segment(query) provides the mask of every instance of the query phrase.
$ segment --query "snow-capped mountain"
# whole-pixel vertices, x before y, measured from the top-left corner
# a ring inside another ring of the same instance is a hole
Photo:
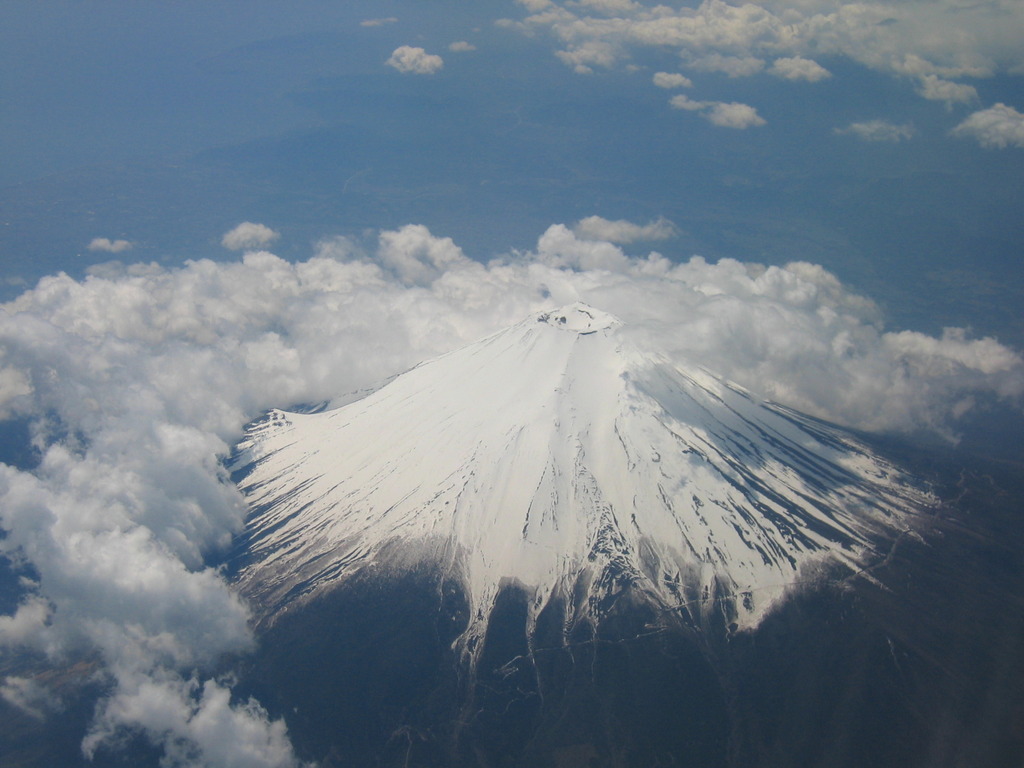
[[[246,534],[247,557],[238,575],[240,587],[265,618],[326,590],[365,568],[385,573],[430,563],[461,584],[471,608],[462,648],[471,652],[482,634],[502,585],[518,583],[529,595],[529,625],[554,596],[567,600],[566,624],[598,615],[625,585],[696,624],[718,610],[727,624],[753,627],[786,589],[825,565],[862,569],[930,501],[927,494],[845,432],[767,402],[699,368],[687,368],[630,342],[619,319],[579,303],[535,316],[469,346],[419,365],[354,403],[320,413],[271,412],[248,430],[233,465],[252,511]]]

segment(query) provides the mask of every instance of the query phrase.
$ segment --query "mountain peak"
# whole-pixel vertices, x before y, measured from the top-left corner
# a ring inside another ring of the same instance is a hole
[[[928,497],[900,472],[841,430],[758,399],[701,369],[688,369],[626,343],[613,316],[582,304],[574,304],[525,321],[407,371],[363,399],[316,415],[273,411],[250,428],[238,449],[239,484],[253,510],[246,532],[248,560],[239,573],[240,586],[265,618],[306,600],[368,567],[386,573],[429,564],[463,586],[472,610],[464,647],[481,638],[501,585],[515,582],[528,592],[532,620],[557,597],[573,620],[599,620],[601,611],[627,589],[698,624],[713,614],[740,628],[755,626],[779,597],[816,565],[833,564],[859,571],[895,531],[905,530]],[[539,323],[568,333],[539,332]]]
[[[560,309],[538,315],[537,321],[567,331],[582,334],[592,333],[601,330],[607,330],[621,325],[621,321],[612,315],[579,302],[564,306]]]

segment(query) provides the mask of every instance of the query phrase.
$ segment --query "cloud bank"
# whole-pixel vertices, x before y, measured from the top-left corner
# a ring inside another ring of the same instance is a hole
[[[234,701],[229,683],[214,676],[217,659],[252,647],[247,610],[218,572],[207,567],[241,529],[247,512],[220,463],[247,422],[269,407],[335,399],[540,311],[581,300],[622,317],[638,343],[655,345],[682,365],[701,365],[765,396],[821,417],[863,429],[952,434],[956,423],[983,398],[1019,402],[1024,392],[1024,359],[993,339],[973,339],[957,328],[936,336],[884,329],[874,303],[851,292],[822,267],[800,262],[774,268],[731,260],[673,263],[656,253],[629,254],[615,243],[660,236],[672,227],[662,219],[646,225],[589,217],[575,227],[550,226],[531,252],[514,252],[484,265],[472,260],[452,241],[415,224],[382,233],[369,251],[342,237],[323,241],[309,259],[293,264],[265,251],[250,251],[234,262],[193,261],[173,270],[153,265],[109,265],[84,279],[54,275],[0,308],[0,412],[29,419],[41,462],[31,470],[0,465],[0,549],[36,574],[18,611],[0,619],[0,648],[30,648],[59,664],[87,655],[99,661],[108,692],[82,745],[89,754],[128,731],[143,734],[164,750],[166,766],[297,766],[283,723],[271,719],[257,701]],[[13,676],[0,683],[3,697],[42,716],[59,706],[58,692]]]
[[[521,3],[529,13],[522,21],[506,20],[503,25],[529,31],[548,30],[569,56],[598,44],[604,47],[608,67],[630,58],[632,50],[646,48],[673,52],[688,62],[737,60],[748,62],[735,73],[755,74],[767,58],[782,58],[782,69],[795,66],[785,60],[830,56],[845,57],[872,69],[903,77],[984,77],[1000,72],[1019,71],[1024,61],[1019,42],[1024,25],[1024,8],[1013,0],[971,3],[954,0],[907,0],[897,3],[874,0],[853,3],[833,0],[803,0],[798,3],[776,0],[754,3],[705,0],[695,7],[629,2],[616,3],[613,12],[605,4],[529,0]],[[818,72],[809,64],[800,64],[808,72]]]
[[[528,14],[520,20],[504,19],[500,24],[533,35],[547,32],[555,42],[555,55],[578,73],[634,65],[632,59],[673,58],[692,72],[722,73],[735,79],[756,76],[763,72],[792,81],[819,82],[832,76],[818,59],[843,59],[910,83],[922,98],[944,102],[950,108],[978,100],[977,88],[957,80],[1024,73],[1024,4],[1011,0],[972,3],[961,0],[866,0],[857,3],[838,0],[765,0],[759,3],[704,0],[696,5],[643,4],[629,0],[563,0],[520,0]]]

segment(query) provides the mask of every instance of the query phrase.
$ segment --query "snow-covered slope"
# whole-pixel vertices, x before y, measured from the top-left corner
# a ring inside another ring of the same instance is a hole
[[[252,426],[240,446],[235,466],[244,475],[239,483],[254,511],[248,526],[248,562],[238,576],[243,590],[267,616],[364,568],[399,569],[428,561],[462,582],[473,608],[466,642],[480,636],[500,585],[514,579],[530,592],[533,618],[555,593],[567,598],[576,617],[599,612],[603,602],[628,582],[659,605],[679,608],[694,619],[718,609],[740,627],[756,625],[770,604],[813,565],[827,559],[858,568],[884,534],[904,529],[928,497],[844,433],[777,406],[768,405],[701,369],[686,369],[626,342],[617,318],[578,304],[531,318],[469,346],[417,366],[362,399],[338,409],[309,415],[274,411]]]

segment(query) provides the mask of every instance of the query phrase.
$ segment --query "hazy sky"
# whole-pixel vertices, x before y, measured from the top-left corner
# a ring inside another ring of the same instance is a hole
[[[31,579],[17,613],[0,618],[0,646],[35,648],[59,663],[89,649],[98,654],[112,689],[84,742],[91,749],[129,727],[161,744],[171,765],[232,765],[231,743],[254,765],[294,764],[286,734],[256,703],[231,703],[227,683],[210,678],[215,657],[250,646],[246,609],[209,564],[239,529],[246,510],[218,464],[247,421],[269,407],[338,397],[538,311],[582,299],[617,315],[675,359],[728,376],[759,394],[856,428],[949,442],[982,424],[983,407],[997,405],[1012,430],[1024,388],[1024,269],[1024,5],[1017,1],[783,2],[646,5],[628,0],[421,2],[94,2],[0,3],[0,283],[0,414],[30,425],[40,463],[0,470],[2,546]],[[61,707],[54,693],[25,677],[0,683],[2,697],[42,716]]]
[[[111,254],[86,249],[95,237],[129,241],[134,247],[116,257],[173,264],[197,256],[220,258],[219,236],[242,220],[261,222],[283,233],[275,249],[287,258],[303,258],[322,237],[418,223],[454,240],[477,260],[532,245],[547,226],[593,216],[642,222],[665,216],[679,233],[657,247],[676,261],[697,255],[781,264],[797,259],[819,263],[880,303],[894,325],[932,332],[963,325],[1022,346],[1024,330],[1017,308],[1024,283],[1019,261],[1024,151],[1021,12],[1017,3],[929,2],[737,4],[649,8],[633,3],[366,3],[7,3],[0,32],[0,145],[0,251],[6,280],[28,280],[62,269],[76,273]]]

